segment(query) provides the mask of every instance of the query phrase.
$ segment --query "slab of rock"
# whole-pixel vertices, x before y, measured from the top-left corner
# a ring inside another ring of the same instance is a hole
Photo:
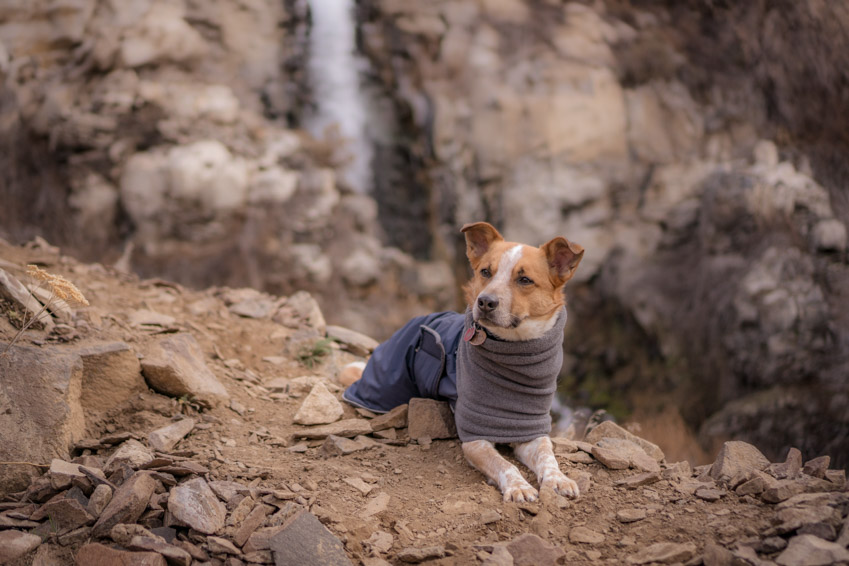
[[[166,560],[170,566],[189,566],[192,562],[192,556],[184,550],[176,546],[166,543],[161,537],[133,536],[126,546],[129,550],[155,552],[162,555]]]
[[[301,510],[290,517],[284,522],[280,531],[269,539],[269,546],[273,554],[276,566],[292,565],[297,564],[303,566],[351,566],[352,564],[341,541],[325,528],[317,518],[306,510]]]
[[[367,419],[346,419],[329,424],[306,429],[299,430],[294,433],[295,437],[310,439],[320,439],[325,438],[331,435],[349,438],[361,435],[366,435],[372,432],[370,423]]]
[[[802,471],[802,453],[796,448],[791,447],[784,463],[775,463],[768,466],[766,471],[771,475],[777,479],[792,479],[797,477]]]
[[[594,444],[604,438],[619,438],[631,441],[638,445],[650,456],[660,463],[664,458],[663,451],[656,445],[629,432],[611,421],[604,421],[591,430],[584,440],[587,443]]]
[[[212,490],[222,501],[227,502],[237,495],[250,493],[249,487],[237,482],[221,480],[214,480],[207,483]]]
[[[396,407],[387,413],[378,416],[370,421],[372,430],[376,432],[392,428],[397,429],[406,427],[408,418],[408,405],[404,404]]]
[[[326,387],[322,382],[318,382],[314,386],[296,413],[293,420],[295,424],[309,425],[326,424],[332,423],[339,420],[342,416],[344,412],[342,405],[337,399]]]
[[[3,408],[0,412],[0,461],[13,462],[50,462],[53,458],[68,459],[68,449],[85,435],[85,412],[80,401],[83,375],[83,364],[78,354],[54,347],[33,348],[17,345],[9,349],[2,361],[3,365],[0,392]],[[41,474],[34,466],[2,465],[0,469],[0,499],[9,493],[26,490],[34,477]],[[21,438],[39,440],[36,442],[21,442]],[[5,350],[6,344],[0,342],[0,351]]]
[[[682,544],[676,543],[667,542],[663,543],[657,543],[642,549],[627,558],[627,562],[631,564],[638,564],[659,563],[663,564],[682,563],[691,559],[696,554],[696,546],[690,542]]]
[[[327,437],[322,447],[322,451],[326,454],[334,456],[338,456],[347,455],[356,452],[380,446],[382,445],[366,436],[358,436],[354,440],[332,435]]]
[[[355,355],[365,357],[372,353],[379,344],[376,340],[364,334],[339,326],[328,325],[326,328],[327,336],[340,343],[343,347]]]
[[[562,549],[551,544],[534,534],[526,533],[510,541],[506,546],[508,552],[512,555],[514,566],[553,566],[562,562],[565,553]]]
[[[566,438],[558,437],[551,437],[551,441],[554,449],[555,454],[563,454],[574,453],[578,451],[579,449],[576,443],[572,440]]]
[[[239,524],[232,537],[234,543],[240,547],[244,546],[249,538],[259,527],[268,515],[272,513],[275,509],[268,505],[260,503],[254,507],[245,519]]]
[[[154,460],[154,453],[140,442],[134,439],[130,439],[123,443],[108,459],[104,467],[105,473],[111,473],[125,465],[135,469],[141,468]]]
[[[221,554],[238,555],[242,552],[232,544],[229,540],[220,537],[210,536],[206,538],[208,547],[210,553],[217,554]]]
[[[615,482],[616,487],[617,486],[625,487],[629,489],[633,489],[658,482],[661,478],[659,473],[645,472],[624,478]]]
[[[725,492],[713,487],[704,486],[696,488],[694,495],[700,499],[710,502],[717,501],[722,498]]]
[[[182,333],[169,336],[151,344],[145,350],[141,364],[144,377],[151,388],[161,393],[175,397],[190,396],[207,407],[213,407],[229,400],[229,393],[206,365],[203,353],[195,338],[189,334]]]
[[[619,458],[624,458],[629,462],[629,466],[645,472],[660,472],[660,466],[658,462],[644,451],[642,447],[631,441],[626,439],[606,437],[601,439],[596,443],[596,447],[605,449],[617,454]]]
[[[819,505],[815,506],[789,507],[778,510],[777,519],[781,522],[776,527],[777,534],[784,535],[803,528],[824,524],[832,531],[841,524],[841,519],[839,511],[827,505]]]
[[[80,548],[76,555],[76,566],[167,566],[165,558],[157,552],[133,552],[115,549],[99,543],[91,543]]]
[[[131,312],[128,316],[128,321],[132,327],[140,328],[152,326],[167,327],[172,327],[176,321],[175,317],[162,313],[147,309],[142,309]]]
[[[104,537],[108,535],[113,527],[120,523],[135,523],[144,511],[156,486],[156,482],[148,472],[136,472],[118,488],[94,525],[93,532],[95,536]]]
[[[619,510],[616,515],[617,520],[622,523],[631,523],[645,519],[647,516],[645,509],[633,508]]]
[[[710,469],[709,476],[718,481],[727,482],[738,476],[749,474],[754,471],[763,471],[769,466],[770,462],[757,448],[750,444],[740,441],[729,441],[724,443]]]
[[[86,409],[93,412],[102,412],[113,408],[140,393],[147,391],[147,387],[141,373],[141,365],[135,352],[125,342],[110,342],[80,349],[79,354],[84,366],[83,385],[81,392],[81,402]]]
[[[444,546],[431,546],[422,548],[408,547],[400,550],[395,557],[403,562],[415,564],[430,560],[444,557],[446,552]]]
[[[15,530],[2,530],[0,533],[0,564],[5,564],[14,560],[34,550],[41,544],[42,540],[39,536]]]
[[[148,442],[153,449],[162,452],[170,452],[176,445],[181,440],[186,436],[194,429],[195,423],[194,419],[186,418],[151,432],[148,437]]]
[[[409,401],[408,414],[408,431],[410,438],[417,439],[421,438],[440,439],[455,438],[457,434],[454,418],[448,403],[432,399],[414,398]]]
[[[66,497],[59,499],[54,499],[46,503],[30,516],[31,520],[38,521],[49,518],[51,525],[51,529],[55,529],[60,534],[67,533],[81,526],[94,522],[94,517],[86,511],[86,508],[77,500]]]
[[[756,476],[749,480],[739,485],[734,491],[739,495],[759,495],[767,488],[768,482],[762,477]]]
[[[168,499],[168,510],[176,519],[205,534],[211,535],[216,533],[224,526],[226,514],[226,507],[221,503],[203,478],[193,478],[171,489]]]
[[[311,327],[317,331],[319,335],[324,336],[327,332],[327,327],[325,319],[318,303],[307,291],[298,291],[287,298],[285,307],[292,309],[297,317],[304,321]],[[280,322],[276,314],[273,318],[276,322]]]
[[[765,490],[760,495],[763,500],[770,503],[779,503],[801,493],[805,490],[805,486],[801,483],[793,480],[777,480],[767,486]]]
[[[578,526],[571,529],[569,533],[569,540],[571,543],[598,544],[602,543],[605,538],[603,534],[597,532],[582,526]]]
[[[830,542],[809,534],[804,534],[791,538],[787,547],[776,559],[776,563],[782,566],[825,566],[841,562],[849,562],[849,550],[838,544]]]
[[[592,455],[602,464],[609,469],[622,470],[630,468],[630,461],[627,455],[599,446],[594,446],[592,449]]]
[[[376,515],[386,510],[391,499],[391,497],[388,493],[382,492],[367,502],[361,514],[365,518]]]

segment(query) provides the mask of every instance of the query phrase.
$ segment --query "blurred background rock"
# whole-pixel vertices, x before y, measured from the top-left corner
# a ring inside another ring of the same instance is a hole
[[[17,243],[39,235],[79,258],[192,285],[251,286],[284,296],[305,288],[317,297],[328,320],[383,338],[413,314],[461,307],[459,286],[468,275],[458,226],[486,218],[511,239],[538,244],[562,234],[588,249],[576,281],[569,285],[570,313],[562,385],[564,404],[605,408],[621,419],[642,423],[643,433],[681,456],[701,461],[728,437],[754,442],[774,461],[796,445],[809,457],[830,453],[839,467],[849,464],[849,288],[846,248],[849,90],[849,7],[839,2],[778,0],[771,2],[624,0],[468,0],[417,2],[398,0],[0,0],[0,236]]]

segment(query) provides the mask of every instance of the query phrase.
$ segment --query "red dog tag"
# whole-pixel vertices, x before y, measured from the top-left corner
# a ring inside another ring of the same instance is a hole
[[[473,337],[475,333],[476,329],[472,326],[466,330],[464,334],[463,339],[465,342],[469,342]]]

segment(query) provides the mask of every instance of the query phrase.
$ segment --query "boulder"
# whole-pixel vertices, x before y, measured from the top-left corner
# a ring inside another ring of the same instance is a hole
[[[176,397],[189,396],[208,407],[216,406],[229,399],[229,395],[224,387],[206,365],[202,350],[193,336],[184,333],[166,337],[147,345],[141,365],[144,376],[151,388],[161,393]]]
[[[13,346],[0,361],[0,404],[4,408],[0,413],[0,460],[11,462],[49,462],[54,458],[70,460],[68,451],[72,444],[85,437],[85,414],[80,401],[84,371],[82,361],[77,354],[62,348],[48,346],[40,348]],[[0,497],[27,488],[31,477],[38,473],[38,468],[27,465],[0,465]],[[5,349],[6,344],[0,344],[0,351]]]

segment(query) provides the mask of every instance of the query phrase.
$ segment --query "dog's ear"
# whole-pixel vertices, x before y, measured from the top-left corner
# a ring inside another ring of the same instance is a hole
[[[558,286],[563,284],[567,281],[572,278],[584,254],[584,248],[581,246],[562,237],[557,237],[548,242],[541,247],[547,258],[551,275],[556,282]]]
[[[489,249],[493,242],[504,240],[502,236],[493,226],[486,222],[479,222],[464,225],[460,231],[465,234],[466,244],[466,254],[471,263],[480,259]]]

